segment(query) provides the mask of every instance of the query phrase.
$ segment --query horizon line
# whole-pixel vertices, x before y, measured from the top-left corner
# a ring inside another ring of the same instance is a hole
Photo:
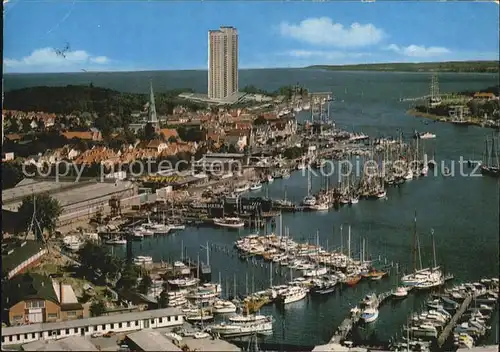
[[[494,63],[498,61],[493,59],[491,60],[468,60],[446,61],[434,61],[412,62],[391,62],[369,63],[343,64],[318,64],[305,66],[287,67],[263,67],[239,68],[239,71],[248,70],[269,70],[274,69],[278,70],[287,69],[311,69],[323,67],[334,67],[336,68],[347,67],[385,65],[400,65],[404,64],[408,65],[437,64],[470,63],[485,63],[489,62]],[[4,72],[4,75],[10,75],[14,74],[19,75],[29,74],[33,75],[54,74],[74,74],[79,73],[83,74],[90,73],[124,73],[147,72],[168,72],[191,71],[208,71],[208,68],[204,69],[198,68],[187,68],[183,69],[148,69],[126,70],[117,70],[101,71],[85,70],[81,69],[77,71],[55,72]],[[415,71],[372,71],[375,72],[403,72],[410,73]],[[452,73],[474,73],[472,72],[449,72]],[[415,73],[427,73],[425,72],[420,72],[416,71]],[[475,72],[478,73],[489,73],[487,72]],[[349,71],[347,68],[345,71]]]

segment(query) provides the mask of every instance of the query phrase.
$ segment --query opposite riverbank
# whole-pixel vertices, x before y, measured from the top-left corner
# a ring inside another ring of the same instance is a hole
[[[415,109],[410,109],[405,112],[409,115],[416,117],[424,118],[429,119],[436,121],[442,122],[453,123],[450,117],[437,115],[428,113],[421,112]],[[486,124],[483,119],[478,118],[474,117],[470,117],[464,125],[473,125],[481,127],[497,129],[500,127],[490,124]]]

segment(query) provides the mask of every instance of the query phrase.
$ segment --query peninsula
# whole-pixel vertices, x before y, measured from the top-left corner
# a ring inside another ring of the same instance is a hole
[[[306,68],[323,69],[337,71],[368,71],[391,72],[466,72],[489,73],[495,73],[499,72],[498,61],[451,61],[449,62],[433,62],[411,63],[387,63],[344,65],[319,65],[309,66]]]

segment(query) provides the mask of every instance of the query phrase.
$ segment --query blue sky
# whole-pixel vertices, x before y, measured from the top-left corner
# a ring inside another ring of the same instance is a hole
[[[207,31],[223,25],[234,26],[238,29],[240,42],[239,63],[241,68],[282,67],[300,67],[316,64],[344,64],[390,62],[412,62],[462,60],[497,60],[499,51],[498,26],[499,4],[492,2],[424,2],[390,1],[370,3],[350,2],[326,2],[222,1],[103,1],[95,0],[79,1],[67,0],[63,1],[9,0],[4,9],[4,72],[66,72],[86,70],[105,71],[207,69]],[[63,49],[67,42],[70,46],[64,57],[57,54],[55,49]]]

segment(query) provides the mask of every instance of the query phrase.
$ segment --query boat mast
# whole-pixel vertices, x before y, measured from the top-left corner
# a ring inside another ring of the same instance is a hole
[[[340,228],[340,244],[341,254],[343,254],[343,226],[341,223]]]
[[[417,270],[417,248],[418,244],[417,231],[417,214],[415,209],[414,220],[414,237],[413,256],[413,269],[415,273]]]
[[[348,231],[348,252],[347,254],[349,260],[350,258],[351,250],[350,250],[351,234],[351,227],[349,224]]]
[[[271,260],[270,265],[270,287],[273,287],[273,263]]]
[[[431,229],[431,234],[433,246],[433,254],[434,268],[437,268],[437,266],[436,253],[435,246],[434,229]]]

